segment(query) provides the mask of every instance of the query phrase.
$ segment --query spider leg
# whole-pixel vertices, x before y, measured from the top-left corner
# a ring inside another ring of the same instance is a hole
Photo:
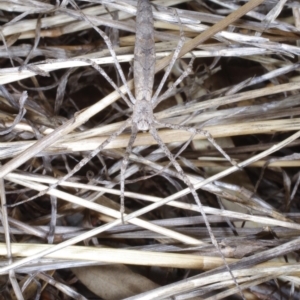
[[[133,183],[137,182],[141,180],[146,180],[158,175],[162,173],[169,168],[172,164],[171,160],[168,164],[157,171],[153,174],[146,176],[141,177],[133,180],[126,180],[126,183]],[[193,139],[196,133],[192,133],[192,134],[188,140],[184,143],[176,154],[175,153],[174,159],[176,159],[188,146]]]
[[[162,89],[164,84],[165,84],[166,80],[170,73],[176,61],[183,46],[185,40],[183,31],[181,27],[180,25],[180,37],[177,46],[174,52],[171,60],[159,85],[154,95],[151,100],[153,107],[154,107],[159,103],[158,100],[158,96]],[[180,24],[181,25],[180,19],[176,12]]]
[[[129,142],[127,146],[125,154],[122,162],[121,169],[121,178],[120,182],[121,188],[121,198],[120,196],[121,204],[121,208],[120,210],[122,222],[124,225],[124,220],[125,206],[124,202],[125,202],[124,192],[125,188],[125,174],[129,159],[129,156],[132,150],[133,145],[137,135],[138,130],[136,125],[134,122],[132,126],[132,131]]]
[[[131,122],[131,118],[129,118],[118,130],[113,133],[101,144],[95,149],[92,151],[78,163],[76,165],[70,172],[61,178],[55,183],[49,186],[49,188],[44,190],[40,192],[36,195],[24,201],[27,202],[33,200],[44,195],[51,190],[55,188],[63,182],[65,181],[78,171],[103,149],[112,141],[118,136],[125,130],[125,128],[129,126]]]
[[[168,128],[179,130],[183,130],[191,133],[200,134],[206,137],[209,142],[229,161],[233,166],[237,166],[238,165],[221,147],[215,140],[209,132],[205,130],[192,127],[175,124],[164,123],[157,120],[155,120],[155,123],[161,126]]]
[[[89,23],[98,34],[102,37],[108,48],[110,53],[112,56],[115,63],[115,65],[118,71],[122,81],[125,86],[127,94],[129,95],[130,100],[132,103],[133,104],[136,102],[134,97],[131,92],[127,84],[127,82],[125,76],[118,60],[112,44],[109,38],[104,31],[103,32],[100,28],[93,24],[93,23],[77,6],[75,2],[72,2],[73,4],[80,13],[83,19]]]
[[[167,156],[180,175],[185,184],[189,187],[194,198],[204,219],[210,235],[212,237],[213,245],[214,243],[217,248],[218,244],[210,226],[209,222],[207,220],[206,215],[204,211],[198,195],[191,182],[189,178],[188,178],[179,164],[175,159],[173,155],[169,150],[167,146],[164,143],[159,136],[157,131],[156,128],[152,127],[151,126],[150,131],[150,132],[154,139],[155,139],[159,146]]]
[[[153,102],[153,108],[155,108],[158,104],[169,96],[169,95],[184,79],[185,78],[192,72],[192,66],[195,58],[192,53],[192,57],[190,61],[186,70],[182,73],[180,77],[178,77],[176,81],[158,98]]]
[[[174,157],[167,147],[160,138],[156,129],[153,125],[150,129],[150,132],[153,137],[172,163],[182,178],[185,184],[187,185],[191,192],[202,216],[210,236],[211,240],[213,244],[220,254],[228,271],[233,279],[234,279],[236,285],[238,285],[234,276],[229,266],[228,265],[224,256],[215,237],[211,227],[209,223],[198,195],[193,185],[190,180],[184,172],[180,165],[174,158]]]
[[[133,106],[133,105],[129,99],[122,93],[120,89],[115,83],[108,75],[103,68],[102,68],[93,61],[90,59],[84,59],[78,58],[77,61],[82,61],[90,65],[104,77],[107,81],[118,93],[130,108],[134,107]],[[124,85],[127,87],[128,90],[127,84]]]

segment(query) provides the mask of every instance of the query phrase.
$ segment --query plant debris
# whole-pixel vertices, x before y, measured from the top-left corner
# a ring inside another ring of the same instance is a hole
[[[159,96],[161,101],[154,111],[154,117],[162,124],[174,124],[172,128],[156,128],[160,137],[194,186],[222,255],[214,246],[202,215],[182,177],[149,132],[138,132],[125,173],[125,211],[123,224],[120,215],[121,169],[131,132],[129,126],[75,174],[55,188],[47,190],[63,177],[125,123],[133,113],[125,98],[133,88],[133,72],[137,1],[130,0],[48,1],[33,0],[0,2],[1,41],[0,96],[1,217],[0,270],[1,288],[0,299],[241,299],[299,299],[300,295],[298,254],[300,248],[299,173],[300,102],[299,98],[300,4],[290,0],[252,0],[248,1],[180,0],[151,1],[153,14],[156,61],[153,95],[158,88],[176,49],[180,51]],[[231,159],[227,159],[201,134],[195,134],[179,129],[179,124],[208,132]],[[187,76],[177,85],[177,81],[188,69],[192,58],[193,64]],[[180,37],[184,37],[183,47],[177,48]],[[48,193],[32,200],[42,190]],[[112,51],[108,47],[104,36],[108,36]],[[106,80],[102,69],[110,79]]]

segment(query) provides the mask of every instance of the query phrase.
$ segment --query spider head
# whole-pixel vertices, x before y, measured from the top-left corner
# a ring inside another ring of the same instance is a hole
[[[136,102],[133,109],[133,115],[132,119],[133,121],[136,125],[138,130],[142,131],[146,131],[149,130],[150,126],[153,122],[154,118],[153,114],[153,110],[150,102],[145,100],[141,100]]]

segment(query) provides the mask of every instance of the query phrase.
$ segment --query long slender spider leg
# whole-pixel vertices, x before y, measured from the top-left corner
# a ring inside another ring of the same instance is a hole
[[[198,195],[193,185],[190,180],[184,172],[180,165],[174,158],[174,157],[168,148],[160,138],[156,129],[153,125],[150,129],[150,132],[153,137],[165,153],[176,169],[182,178],[184,182],[189,188],[192,194],[202,216],[208,231],[213,244],[220,254],[225,265],[228,271],[239,290],[242,296],[243,294],[240,287],[237,282],[229,266],[228,265],[226,260],[213,233],[212,229],[209,223]]]
[[[118,60],[112,44],[109,38],[104,31],[103,31],[95,25],[93,23],[87,16],[83,13],[82,12],[74,1],[72,1],[72,3],[80,13],[83,19],[91,25],[96,32],[100,34],[107,46],[114,60],[117,69],[120,75],[122,81],[125,86],[127,94],[129,95],[130,101],[131,101],[133,105],[136,101],[127,84],[127,82],[125,76]]]
[[[200,134],[206,137],[209,142],[229,161],[233,166],[237,166],[238,165],[221,147],[215,140],[211,134],[207,131],[202,129],[198,129],[193,127],[178,125],[179,124],[174,124],[164,123],[157,120],[154,120],[154,122],[160,126],[161,126],[172,129],[181,130],[183,130],[192,133]]]
[[[125,198],[124,194],[125,186],[125,174],[129,159],[129,156],[132,150],[133,144],[136,138],[138,130],[136,125],[134,122],[132,125],[132,131],[129,142],[126,149],[124,157],[122,162],[121,169],[121,179],[120,177],[121,183],[121,194],[120,198],[121,202],[121,208],[120,210],[122,223],[124,224],[125,203]]]
[[[141,180],[146,180],[158,175],[162,173],[169,168],[172,164],[171,160],[167,165],[163,167],[159,170],[153,174],[146,176],[141,177],[133,180],[126,180],[126,183],[133,183],[137,182]],[[176,159],[188,146],[193,139],[196,134],[197,133],[192,133],[190,137],[181,147],[178,152],[174,155],[174,159]]]
[[[155,103],[153,103],[153,108],[155,108],[162,100],[166,99],[169,95],[176,87],[178,85],[192,72],[192,66],[195,59],[195,55],[194,57],[193,55],[189,63],[187,68],[177,79],[160,97],[156,99]]]
[[[165,84],[166,80],[170,73],[176,61],[183,46],[185,40],[183,31],[182,30],[181,25],[180,28],[180,38],[171,60],[160,83],[151,101],[154,108],[158,104],[157,101],[158,96],[162,89],[164,84]],[[178,15],[179,22],[180,24],[180,19]]]
[[[118,93],[130,108],[134,107],[133,106],[133,105],[129,100],[122,92],[120,89],[108,75],[103,68],[102,68],[93,61],[89,59],[82,59],[78,58],[80,59],[75,59],[77,60],[85,62],[89,64],[103,76],[111,85]],[[126,85],[127,87],[127,84]]]
[[[103,149],[112,141],[118,136],[125,130],[125,128],[129,126],[131,122],[131,118],[129,118],[119,129],[112,134],[102,143],[95,149],[92,151],[78,163],[75,166],[70,172],[61,178],[55,183],[49,186],[49,188],[39,192],[38,194],[30,198],[16,204],[17,205],[33,200],[44,195],[50,191],[51,190],[55,188],[63,182],[65,181],[78,171]]]

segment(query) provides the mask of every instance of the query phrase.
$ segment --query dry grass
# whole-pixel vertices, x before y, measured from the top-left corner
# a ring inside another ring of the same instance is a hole
[[[295,1],[249,1],[250,13],[240,8],[245,2],[212,0],[198,1],[178,0],[154,1],[155,32],[157,57],[155,87],[159,85],[163,69],[168,63],[183,28],[186,42],[165,86],[165,90],[180,76],[187,66],[192,52],[195,57],[193,71],[155,111],[157,119],[176,124],[185,124],[208,130],[239,167],[232,166],[201,136],[195,136],[191,143],[177,158],[197,190],[212,228],[240,289],[234,283],[219,254],[211,242],[198,208],[176,170],[169,166],[169,161],[148,133],[139,132],[126,174],[126,224],[120,224],[120,166],[130,134],[128,129],[68,181],[37,200],[25,201],[70,171],[75,164],[121,126],[131,113],[121,97],[96,70],[82,60],[89,59],[100,65],[125,93],[113,59],[104,42],[91,25],[99,26],[108,33],[127,79],[129,88],[133,89],[131,69],[135,36],[135,1],[59,1],[26,0],[0,2],[1,38],[0,100],[1,214],[1,299],[172,299],[281,299],[300,299],[300,288],[298,256],[300,245],[299,183],[300,107],[299,95],[300,5]],[[161,128],[158,133],[175,155],[190,136],[187,132]],[[178,25],[178,17],[172,8],[176,8],[182,24]]]

